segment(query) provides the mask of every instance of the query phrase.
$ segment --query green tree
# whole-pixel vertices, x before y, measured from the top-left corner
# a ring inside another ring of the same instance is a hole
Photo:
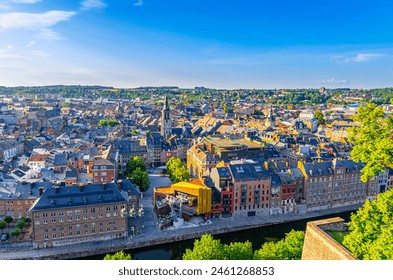
[[[5,229],[7,227],[7,223],[4,221],[0,221],[0,226],[1,234],[3,234],[4,227]]]
[[[32,221],[33,220],[29,217],[26,217],[25,220],[28,226],[29,226]]]
[[[18,220],[15,226],[21,230],[21,232],[23,232],[23,228],[26,224],[26,222],[25,218],[22,218]]]
[[[140,190],[143,191],[147,191],[150,183],[148,177],[148,173],[144,171],[139,167],[137,167],[131,174],[131,178],[132,182],[138,186],[139,186]]]
[[[305,234],[301,231],[295,231],[293,230],[286,235],[285,239],[281,240],[277,242],[270,242],[264,243],[260,249],[254,252],[254,259],[261,260],[300,260],[301,258],[304,240]]]
[[[316,110],[314,114],[315,117],[318,121],[318,125],[324,125],[326,122],[324,118],[324,117],[323,113],[319,110]]]
[[[146,165],[144,161],[141,157],[137,156],[134,156],[130,158],[128,164],[127,162],[125,173],[126,177],[131,177],[133,172],[134,171],[138,168],[139,168],[143,171],[146,171]]]
[[[231,245],[224,245],[224,251],[225,259],[228,260],[252,260],[253,258],[253,252],[252,243],[248,241],[247,241],[243,243],[241,242],[234,242],[229,244]]]
[[[190,175],[188,170],[186,164],[182,162],[179,158],[173,157],[167,162],[166,166],[167,168],[167,173],[169,176],[170,180],[174,183],[184,181],[186,181],[190,179]]]
[[[119,122],[111,119],[107,121],[106,124],[107,126],[111,126],[111,127],[121,124]]]
[[[350,233],[344,237],[343,243],[352,253],[356,258],[370,260],[393,260],[393,190],[390,190],[378,195],[376,200],[370,202],[368,199],[361,208],[357,212],[352,214],[349,224]]]
[[[5,215],[4,220],[8,225],[9,227],[9,225],[13,220],[14,219],[10,216],[6,216]]]
[[[120,251],[113,254],[107,254],[104,258],[104,260],[130,260],[132,259],[131,254],[126,254],[122,251]]]
[[[362,181],[365,182],[369,179],[371,179],[381,172],[385,171],[386,167],[393,165],[393,139],[392,135],[393,129],[393,116],[392,114],[386,117],[383,108],[372,103],[364,106],[360,106],[358,112],[353,118],[360,126],[349,129],[349,136],[348,138],[353,147],[351,154],[352,159],[356,162],[362,161],[366,165],[362,170]]]
[[[62,102],[60,106],[63,107],[71,107],[72,105],[72,103],[70,102],[63,102],[63,104]]]
[[[107,121],[105,120],[100,120],[98,124],[100,126],[106,126],[107,125]]]
[[[186,251],[181,258],[184,260],[224,260],[224,245],[218,239],[214,239],[212,235],[208,234],[204,234],[201,238],[194,241],[194,245],[193,249],[186,249]]]
[[[12,231],[11,235],[17,238],[21,233],[21,230],[19,228],[15,228],[13,232]]]
[[[133,135],[138,135],[138,133],[134,128],[131,133]]]

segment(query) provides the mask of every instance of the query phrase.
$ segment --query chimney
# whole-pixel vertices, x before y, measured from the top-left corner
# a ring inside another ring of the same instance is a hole
[[[83,185],[79,185],[79,191],[82,192],[84,191],[84,186]]]
[[[39,192],[39,196],[41,197],[44,191],[44,188],[42,187],[40,187],[38,188]]]
[[[55,194],[59,194],[60,190],[60,187],[59,186],[55,186],[54,188],[55,190]]]
[[[106,183],[102,183],[102,186],[103,190],[106,190]]]

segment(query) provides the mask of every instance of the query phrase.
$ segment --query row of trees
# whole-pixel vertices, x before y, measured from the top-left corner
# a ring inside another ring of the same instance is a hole
[[[126,166],[125,174],[126,178],[130,178],[133,183],[139,186],[140,190],[143,191],[147,191],[149,187],[150,183],[148,178],[148,174],[146,171],[146,165],[143,159],[138,156],[132,156]]]
[[[190,179],[190,175],[188,170],[186,164],[182,162],[179,158],[173,157],[166,163],[166,165],[167,171],[166,171],[172,183],[175,183],[183,181],[187,181]]]
[[[203,235],[199,240],[195,240],[193,249],[186,249],[186,252],[182,255],[183,260],[262,260],[297,260],[301,259],[302,250],[305,236],[304,232],[293,230],[287,234],[285,238],[277,242],[265,242],[259,250],[253,251],[252,243],[248,241],[244,242],[233,242],[228,245],[226,244],[222,244],[219,239],[215,239],[209,234]]]
[[[304,239],[304,233],[300,231],[291,230],[282,241],[264,243],[259,250],[253,251],[252,243],[248,241],[244,242],[233,242],[228,245],[226,244],[222,244],[219,239],[214,239],[213,235],[207,234],[203,235],[200,239],[195,240],[193,249],[186,249],[186,251],[181,258],[184,260],[299,260],[301,257]],[[125,254],[122,250],[114,254],[107,254],[103,260],[130,260],[132,259],[130,254]]]
[[[15,227],[11,234],[11,235],[16,237],[17,238],[22,232],[23,234],[23,229],[27,223],[28,226],[31,221],[31,218],[21,218],[19,219],[18,219],[15,225]],[[0,221],[0,226],[1,234],[3,234],[3,230],[8,226],[9,228],[11,221],[12,223],[14,219],[10,216],[5,216],[3,220]]]

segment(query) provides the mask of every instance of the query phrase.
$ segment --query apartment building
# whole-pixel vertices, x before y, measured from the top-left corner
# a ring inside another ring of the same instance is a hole
[[[114,183],[109,183],[80,186],[71,186],[63,187],[57,186],[46,189],[42,195],[35,203],[30,210],[33,221],[33,244],[34,248],[41,248],[106,239],[123,238],[128,236],[127,208],[128,196]]]

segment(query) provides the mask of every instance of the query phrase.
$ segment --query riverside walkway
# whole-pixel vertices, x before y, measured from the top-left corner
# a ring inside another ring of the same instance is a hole
[[[52,248],[36,249],[32,249],[32,244],[28,247],[24,242],[23,247],[17,248],[3,247],[0,244],[0,259],[65,259],[85,257],[100,254],[111,253],[122,250],[126,250],[173,242],[189,239],[195,239],[206,233],[217,234],[230,232],[294,221],[351,211],[358,209],[361,205],[355,205],[340,207],[301,214],[281,214],[265,216],[246,217],[237,217],[217,219],[213,219],[212,223],[208,224],[176,229],[159,230],[155,224],[150,221],[147,226],[143,226],[142,232],[138,235],[122,239],[76,244]],[[154,214],[151,207],[146,207],[146,214],[148,217]]]

